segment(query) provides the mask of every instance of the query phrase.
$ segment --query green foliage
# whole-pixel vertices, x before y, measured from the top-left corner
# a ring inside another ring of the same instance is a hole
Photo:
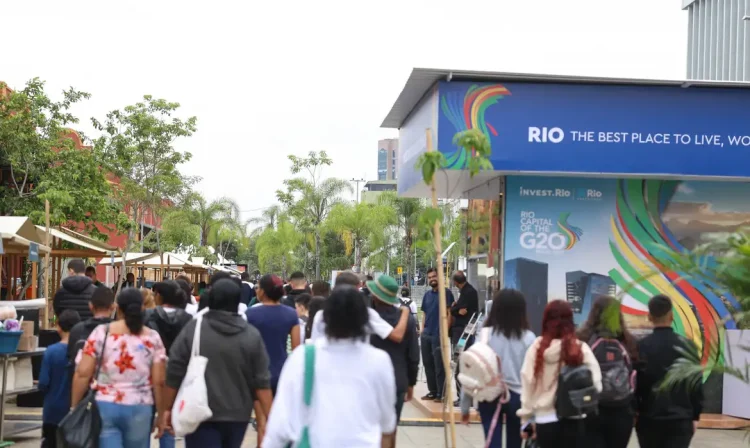
[[[44,200],[50,200],[52,224],[81,223],[95,236],[98,232],[94,222],[113,223],[117,221],[118,208],[109,199],[111,189],[101,169],[102,154],[94,149],[76,148],[73,132],[67,128],[79,121],[70,111],[70,107],[91,96],[71,88],[63,92],[61,101],[53,101],[45,91],[43,82],[37,78],[28,81],[24,88],[0,96],[0,165],[8,169],[3,176],[8,188],[0,189],[0,212],[4,215],[30,216],[38,225],[44,222]],[[4,84],[0,83],[0,89],[5,88]]]
[[[431,184],[435,173],[446,166],[447,161],[443,154],[437,151],[430,151],[422,154],[418,159],[415,166],[422,172],[424,182],[429,185]]]
[[[364,203],[353,204],[347,203],[339,203],[333,207],[326,222],[326,228],[339,233],[342,237],[350,236],[355,246],[355,266],[361,267],[363,258],[376,248],[382,248],[384,241],[384,229],[396,222],[396,215],[392,208],[382,205],[376,205]]]
[[[303,241],[304,236],[295,228],[293,224],[287,221],[283,221],[278,224],[276,229],[267,229],[260,234],[256,243],[256,247],[259,265],[261,272],[281,272],[286,277],[287,272],[295,267],[294,251],[298,250]]]
[[[190,248],[195,248],[199,246],[200,240],[200,227],[193,222],[189,213],[184,210],[177,209],[168,213],[162,221],[161,240],[161,247],[163,251],[172,252],[179,250],[181,251]]]
[[[467,167],[471,177],[484,170],[492,170],[493,166],[489,160],[491,153],[491,147],[490,142],[486,135],[478,129],[469,129],[469,130],[457,133],[452,140],[454,144],[463,148],[473,155],[469,159]]]

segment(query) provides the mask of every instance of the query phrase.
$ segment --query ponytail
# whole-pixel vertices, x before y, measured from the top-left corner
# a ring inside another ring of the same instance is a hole
[[[140,334],[144,325],[143,304],[143,298],[139,290],[132,288],[126,288],[119,293],[118,300],[118,306],[124,316],[125,323],[131,333],[132,334],[136,335]]]

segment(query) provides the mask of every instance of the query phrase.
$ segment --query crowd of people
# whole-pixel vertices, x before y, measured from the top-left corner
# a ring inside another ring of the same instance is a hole
[[[150,290],[137,288],[133,277],[112,289],[96,283],[96,273],[86,269],[82,259],[69,262],[69,274],[53,300],[61,342],[46,349],[39,386],[45,392],[43,446],[55,447],[58,424],[93,389],[102,425],[98,445],[103,448],[147,448],[154,432],[162,448],[175,447],[172,411],[192,358],[198,354],[207,360],[204,377],[211,416],[185,437],[186,447],[240,447],[251,422],[258,433],[259,445],[268,448],[299,446],[368,448],[395,446],[396,430],[404,404],[413,399],[421,362],[429,391],[421,400],[443,401],[460,407],[463,422],[468,424],[470,407],[477,408],[489,447],[521,448],[523,439],[533,440],[542,448],[560,447],[625,448],[635,427],[641,447],[688,447],[701,411],[701,385],[661,391],[658,386],[679,354],[678,346],[692,347],[672,331],[672,303],[668,297],[655,296],[649,304],[649,316],[656,329],[638,342],[628,330],[615,298],[597,298],[586,323],[576,330],[570,305],[564,301],[550,301],[544,312],[541,336],[530,332],[525,298],[518,290],[497,290],[481,329],[471,335],[472,317],[479,314],[479,295],[460,270],[450,277],[459,294],[457,301],[449,288],[445,290],[451,344],[465,344],[464,354],[490,355],[496,393],[488,396],[474,366],[459,362],[456,370],[457,402],[443,394],[446,380],[440,341],[440,297],[435,269],[427,271],[429,289],[422,299],[420,320],[407,288],[389,276],[363,277],[352,272],[339,273],[333,288],[326,282],[308,283],[303,274],[294,272],[287,283],[275,275],[265,275],[255,282],[219,271],[213,275],[209,285],[194,287],[186,276],[156,283]]]

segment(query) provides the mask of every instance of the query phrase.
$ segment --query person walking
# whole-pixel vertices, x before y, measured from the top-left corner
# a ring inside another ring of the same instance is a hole
[[[375,335],[371,336],[370,342],[374,347],[384,350],[390,356],[394,369],[396,381],[396,408],[397,420],[400,420],[401,412],[405,403],[413,399],[413,391],[417,381],[420,359],[419,342],[416,330],[416,319],[410,315],[406,335],[401,343],[385,340]],[[367,282],[367,287],[370,292],[374,309],[385,321],[394,326],[398,323],[401,317],[401,311],[397,308],[401,303],[398,297],[398,282],[389,276],[382,275],[373,280]]]
[[[286,306],[281,306],[280,301],[283,296],[283,281],[275,275],[267,274],[260,279],[257,294],[263,306],[253,307],[246,311],[247,322],[259,330],[269,357],[269,364],[271,375],[271,389],[275,397],[277,390],[277,386],[282,368],[287,358],[287,339],[291,336],[291,346],[292,350],[300,344],[300,322],[295,310]]]
[[[305,343],[311,342],[312,334],[312,324],[315,320],[315,316],[323,309],[323,306],[327,297],[315,296],[310,301],[308,309],[308,322],[304,330],[304,339]]]
[[[487,444],[488,448],[521,448],[521,422],[517,414],[520,408],[522,388],[521,371],[526,353],[536,338],[529,327],[525,298],[521,292],[513,289],[503,289],[495,293],[490,313],[485,320],[479,338],[492,348],[501,361],[501,370],[510,395],[508,402],[501,404],[500,397],[491,402],[479,402],[477,406],[486,438],[488,438],[497,408],[501,406],[500,415],[491,437]],[[472,403],[472,398],[467,392],[463,391],[460,405],[463,424],[469,424],[469,409]],[[506,425],[506,445],[502,444],[502,431],[503,417]]]
[[[261,409],[255,409],[263,414],[258,420],[259,441],[263,438],[264,424],[272,402],[268,356],[259,331],[239,316],[236,311],[240,301],[241,291],[240,286],[230,279],[213,280],[210,291],[210,309],[202,316],[200,348],[200,354],[208,359],[205,374],[209,407],[213,414],[211,418],[201,424],[195,432],[185,437],[186,448],[240,448],[257,399]],[[192,352],[193,339],[198,319],[193,319],[184,328],[172,345],[168,361],[165,397],[165,406],[167,410],[162,416],[159,426],[160,433],[171,429],[171,410],[178,391],[186,375]]]
[[[38,384],[39,391],[44,395],[42,437],[42,448],[57,448],[57,429],[59,424],[68,413],[70,409],[71,387],[71,382],[68,356],[67,355],[70,330],[81,321],[78,313],[72,310],[65,310],[60,316],[56,323],[56,330],[61,339],[58,343],[53,344],[46,348],[42,361]]]
[[[424,315],[421,325],[421,345],[422,357],[429,393],[421,398],[423,400],[432,400],[440,403],[443,398],[443,390],[446,378],[440,341],[440,328],[439,324],[440,312],[437,269],[431,267],[427,272],[427,282],[432,289],[425,292],[421,306]],[[450,311],[454,301],[453,293],[446,287],[446,308]]]
[[[337,285],[325,302],[323,311],[326,337],[295,350],[285,365],[279,383],[278,393],[271,412],[262,446],[266,448],[286,448],[289,444],[296,445],[300,441],[303,427],[308,426],[309,446],[319,447],[374,448],[392,448],[395,443],[396,417],[396,385],[392,363],[387,353],[368,344],[368,310],[357,288],[347,285]],[[305,380],[307,376],[312,377],[311,399],[308,406],[304,400]],[[312,372],[309,376],[305,370],[308,353],[312,353]]]
[[[85,270],[85,276],[92,280],[93,285],[98,288],[99,287],[104,285],[99,281],[98,282],[97,276],[96,267],[92,266],[88,266]]]
[[[466,327],[469,323],[472,317],[479,312],[479,305],[478,292],[467,280],[465,274],[461,271],[456,271],[452,277],[453,284],[459,291],[459,297],[457,301],[453,303],[450,309],[452,320],[450,328],[450,335],[452,347],[456,347]],[[457,366],[455,374],[456,382],[456,390],[458,394],[459,400],[454,403],[454,406],[460,406],[461,385],[458,380],[459,370]],[[474,338],[472,335],[466,342],[464,349],[468,349],[473,344]]]
[[[304,342],[304,336],[308,325],[309,317],[309,307],[312,296],[306,293],[304,294],[300,294],[295,297],[295,306],[299,321],[300,328],[301,342]]]
[[[68,264],[68,277],[62,280],[61,287],[57,291],[53,299],[53,309],[58,319],[62,312],[68,309],[76,311],[79,315],[81,319],[88,319],[92,317],[92,313],[89,307],[90,300],[96,288],[91,279],[85,275],[86,264],[80,259],[73,259]]]
[[[137,288],[125,288],[118,295],[118,320],[107,325],[101,325],[92,332],[84,348],[78,355],[79,360],[74,379],[71,403],[73,407],[82,399],[92,383],[97,390],[96,399],[102,421],[102,426],[99,442],[100,448],[139,448],[148,447],[154,405],[161,414],[164,410],[163,394],[166,352],[158,333],[144,325],[143,297]],[[101,370],[98,378],[93,378],[99,359],[101,363]]]
[[[250,280],[250,276],[248,272],[243,272],[240,277],[242,282],[242,286],[241,303],[249,307],[256,295],[255,292],[255,286]]]
[[[586,431],[590,448],[627,448],[632,433],[634,421],[634,392],[631,380],[638,357],[636,340],[628,330],[620,308],[620,302],[612,297],[604,296],[594,300],[587,320],[579,329],[577,333],[578,339],[589,344],[602,370],[603,391],[599,398],[599,414],[586,417]],[[623,382],[624,377],[627,381]]]
[[[125,279],[121,285],[115,284],[112,289],[115,294],[120,290],[127,288],[136,288],[136,283],[135,274],[128,272]]]
[[[642,448],[688,448],[695,433],[702,410],[703,393],[700,372],[696,372],[696,378],[687,378],[665,390],[658,390],[669,370],[678,359],[682,357],[681,351],[698,351],[693,343],[675,333],[672,328],[673,316],[673,304],[669,297],[662,295],[656,295],[648,302],[649,319],[654,326],[653,333],[643,338],[638,344],[639,361],[637,368],[636,394],[638,418],[636,428],[639,444]]]
[[[602,390],[601,372],[597,361],[588,345],[576,339],[572,308],[567,301],[556,300],[547,304],[544,311],[542,325],[542,335],[537,338],[526,353],[521,371],[521,408],[516,412],[523,425],[533,422],[533,431],[540,448],[577,448],[585,444],[585,433],[580,432],[581,422],[577,419],[558,419],[556,407],[558,384],[561,368],[585,365],[590,370],[594,386],[598,392]],[[522,438],[527,437],[527,433],[523,432]]]
[[[91,334],[98,326],[109,324],[112,320],[111,318],[115,309],[114,302],[114,294],[109,288],[102,286],[95,289],[89,304],[89,308],[93,316],[78,323],[70,330],[69,340],[67,349],[71,367],[70,374],[71,381],[75,370],[75,361],[80,350],[82,350],[87,340]]]
[[[291,289],[287,292],[281,300],[282,304],[295,309],[295,300],[296,296],[310,292],[307,288],[307,281],[305,275],[301,272],[298,271],[291,274],[288,285]]]

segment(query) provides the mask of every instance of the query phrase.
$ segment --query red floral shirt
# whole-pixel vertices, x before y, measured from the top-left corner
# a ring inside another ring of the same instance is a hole
[[[92,387],[97,389],[96,400],[131,405],[154,405],[151,384],[151,368],[154,362],[166,362],[166,352],[159,334],[154,330],[144,327],[141,335],[119,334],[109,334],[103,354],[103,360],[99,377],[92,380]],[[92,332],[83,349],[78,355],[76,363],[80,362],[81,356],[90,356],[97,359],[102,355],[102,348],[106,331],[106,325],[101,325]]]

